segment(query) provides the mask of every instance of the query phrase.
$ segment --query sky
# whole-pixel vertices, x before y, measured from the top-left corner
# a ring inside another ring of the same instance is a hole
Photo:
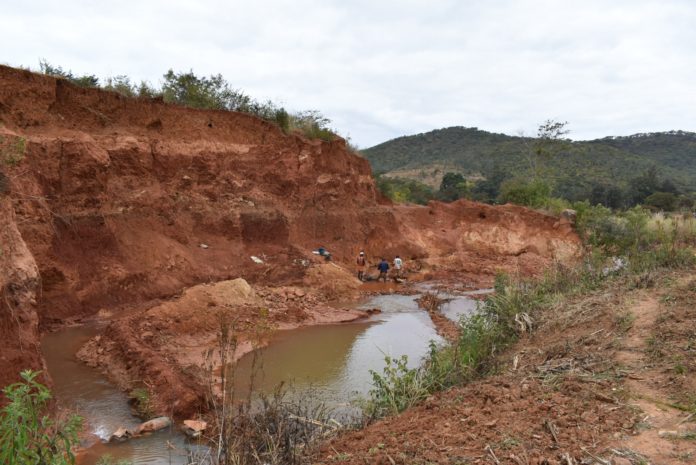
[[[696,0],[549,0],[356,0],[230,1],[212,0],[28,1],[0,0],[0,63],[36,68],[41,58],[79,74],[95,74],[100,77],[123,75],[157,84],[168,69],[206,75],[221,73],[231,84],[258,99],[271,99],[294,111],[316,109],[332,120],[332,127],[363,149],[390,139],[449,126],[475,127],[494,132],[533,135],[541,122],[548,119],[568,121],[571,139],[584,139],[678,129],[696,131]]]

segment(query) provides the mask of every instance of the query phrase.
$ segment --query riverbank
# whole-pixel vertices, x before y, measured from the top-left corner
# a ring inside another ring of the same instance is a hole
[[[694,362],[693,336],[696,332],[696,272],[690,271],[656,271],[608,279],[595,290],[562,298],[542,313],[533,330],[495,358],[491,376],[432,395],[419,405],[400,414],[376,422],[362,430],[347,432],[327,443],[312,459],[312,463],[381,464],[469,463],[522,464],[649,464],[672,465],[691,463],[695,455],[696,411],[693,394],[696,386],[696,366]]]
[[[350,404],[358,396],[367,396],[371,385],[370,370],[381,371],[385,354],[409,356],[411,368],[417,367],[428,352],[430,341],[442,341],[429,314],[420,309],[416,300],[419,295],[413,286],[399,286],[407,295],[394,293],[393,286],[366,285],[369,293],[384,292],[351,304],[346,303],[308,326],[286,325],[270,334],[257,354],[245,353],[234,365],[234,398],[247,399],[250,381],[254,380],[254,397],[272,394],[280,383],[290,386],[289,396],[299,399],[311,397],[312,402],[333,410],[335,417],[341,421],[359,413]],[[55,380],[55,393],[61,405],[74,409],[86,418],[85,432],[94,435],[92,439],[86,437],[79,455],[81,464],[94,465],[100,456],[106,455],[139,463],[185,463],[186,449],[196,446],[197,442],[187,443],[176,425],[153,435],[110,444],[103,443],[119,427],[133,428],[139,421],[131,411],[127,395],[116,386],[106,382],[104,375],[78,361],[74,356],[79,347],[89,348],[94,341],[94,336],[102,331],[93,321],[90,326],[70,327],[44,336],[43,344],[49,371]],[[471,312],[476,302],[460,295],[454,299],[449,315],[456,320],[457,312]],[[338,315],[344,321],[348,316],[360,315],[361,319],[350,322],[333,323]],[[249,344],[239,344],[238,354],[247,348]],[[215,419],[210,417],[211,427],[215,428]],[[185,297],[177,304],[190,303]],[[210,286],[219,290],[220,286]]]

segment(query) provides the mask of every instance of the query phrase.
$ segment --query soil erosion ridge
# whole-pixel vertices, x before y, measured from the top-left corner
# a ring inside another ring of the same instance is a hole
[[[153,100],[126,98],[116,93],[77,87],[63,80],[0,66],[0,342],[0,387],[14,380],[20,369],[42,367],[38,346],[40,332],[91,317],[113,320],[95,351],[116,350],[126,378],[148,379],[152,385],[187,385],[181,367],[162,355],[163,333],[172,336],[171,350],[176,352],[176,335],[215,334],[213,319],[206,319],[204,309],[223,307],[240,314],[263,305],[270,309],[272,323],[295,325],[349,319],[350,315],[338,315],[322,303],[360,289],[352,269],[353,257],[362,247],[369,257],[402,255],[411,269],[435,275],[491,278],[500,269],[534,273],[553,260],[577,256],[581,246],[569,223],[516,206],[495,207],[464,201],[424,206],[394,206],[377,192],[368,161],[350,152],[342,139],[326,142],[285,134],[276,125],[242,113],[188,109]],[[311,251],[322,245],[333,253],[331,265],[318,261]],[[178,391],[182,410],[191,409],[197,398]]]

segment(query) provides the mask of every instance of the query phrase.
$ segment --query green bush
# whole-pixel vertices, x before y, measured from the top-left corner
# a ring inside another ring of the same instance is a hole
[[[397,203],[414,203],[424,205],[434,199],[435,195],[430,187],[415,180],[399,178],[393,178],[377,175],[376,178],[378,189],[388,198]]]
[[[551,188],[549,184],[540,179],[530,180],[513,179],[502,182],[500,189],[499,203],[510,203],[537,208],[543,207],[547,202],[551,196]]]
[[[65,79],[80,87],[99,87],[99,79],[94,75],[83,75],[79,76],[74,74],[69,70],[65,70],[61,67],[52,65],[45,60],[41,60],[39,64],[41,73],[55,77]]]
[[[74,464],[75,458],[71,449],[78,444],[78,433],[81,427],[82,419],[74,415],[63,421],[54,421],[44,413],[51,398],[50,390],[35,380],[40,373],[27,370],[20,373],[22,381],[6,387],[3,391],[9,402],[0,412],[0,463],[8,465],[67,465]]]
[[[656,192],[648,196],[645,200],[645,205],[651,207],[655,209],[669,212],[673,211],[677,208],[678,200],[677,196],[675,194],[667,192]]]

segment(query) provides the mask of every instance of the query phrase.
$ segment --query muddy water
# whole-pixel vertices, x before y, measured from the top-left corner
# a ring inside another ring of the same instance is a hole
[[[135,464],[174,465],[186,463],[183,455],[186,444],[183,435],[175,431],[166,430],[122,443],[110,444],[102,443],[119,427],[133,428],[142,422],[131,414],[126,395],[104,377],[101,373],[81,363],[76,359],[75,354],[88,339],[98,333],[98,328],[92,326],[67,328],[44,336],[41,343],[48,370],[54,380],[53,393],[61,405],[74,411],[84,418],[86,431],[91,437],[85,439],[82,445],[85,449],[79,460],[80,464],[91,465],[97,462],[100,457],[107,454],[116,459],[125,459]]]
[[[381,373],[386,355],[397,357],[407,354],[409,367],[418,366],[428,352],[430,341],[442,342],[427,313],[420,310],[415,300],[418,296],[409,296],[392,294],[374,297],[362,304],[359,308],[379,308],[382,312],[366,322],[310,327],[278,333],[267,347],[246,355],[238,363],[235,370],[236,391],[242,395],[249,393],[248,383],[252,373],[256,373],[255,380],[255,391],[269,393],[281,382],[288,383],[295,393],[308,394],[317,400],[324,402],[344,416],[354,411],[349,402],[357,397],[367,395],[371,386],[370,370]],[[475,301],[465,297],[455,297],[442,312],[457,321],[460,315],[474,311],[476,307]]]
[[[430,341],[441,342],[427,313],[418,309],[414,296],[392,294],[370,298],[357,308],[378,308],[383,311],[364,322],[310,327],[278,332],[267,347],[245,356],[239,361],[235,370],[236,390],[239,397],[247,394],[253,366],[256,370],[254,393],[269,392],[280,382],[291,383],[296,396],[310,395],[336,409],[343,415],[349,415],[355,411],[349,404],[358,395],[366,395],[371,387],[370,369],[381,373],[385,355],[397,356],[408,355],[410,367],[416,367],[427,353]],[[87,448],[79,463],[91,465],[106,453],[117,459],[126,459],[129,463],[160,465],[185,463],[185,448],[192,447],[177,430],[166,430],[118,444],[105,444],[101,442],[120,426],[133,427],[140,422],[130,412],[126,396],[97,371],[77,361],[74,354],[89,338],[98,333],[96,327],[75,327],[46,335],[41,342],[48,368],[54,380],[54,392],[61,404],[73,409],[85,418],[88,431],[96,437],[84,444]],[[470,299],[458,297],[442,310],[453,319],[458,319],[460,313],[475,310],[475,303]]]

